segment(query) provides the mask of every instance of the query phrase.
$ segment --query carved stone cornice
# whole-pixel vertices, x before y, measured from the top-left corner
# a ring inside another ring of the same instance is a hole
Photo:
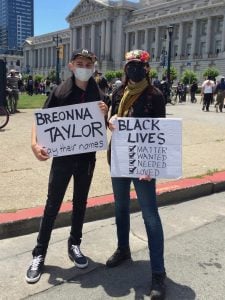
[[[134,16],[132,16],[128,20],[128,22],[125,27],[127,28],[134,27],[138,29],[145,27],[154,26],[160,25],[160,26],[177,23],[190,21],[191,22],[195,19],[199,19],[208,18],[209,16],[213,16],[224,15],[225,13],[225,4],[223,5],[222,6],[220,2],[220,5],[216,4],[212,5],[212,7],[198,8],[196,8],[192,10],[185,11],[166,14],[167,15],[158,16],[151,18],[143,17],[138,20],[134,20]]]

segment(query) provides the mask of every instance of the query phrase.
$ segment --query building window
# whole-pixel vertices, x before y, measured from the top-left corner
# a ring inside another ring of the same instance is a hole
[[[206,43],[205,42],[201,42],[200,45],[200,54],[202,55],[206,53]]]
[[[221,52],[221,40],[217,40],[215,43],[215,53],[219,54],[217,53]]]
[[[156,30],[153,30],[152,33],[152,42],[155,42],[156,38]]]
[[[132,49],[135,44],[135,32],[131,32],[130,34],[129,32],[129,50]]]
[[[201,35],[205,36],[207,31],[207,22],[206,21],[202,21],[201,26]]]
[[[138,31],[138,49],[140,46],[142,49],[145,42],[145,32],[143,29],[142,31]]]
[[[150,55],[152,59],[155,57],[155,48],[151,48],[151,50]]]
[[[186,56],[189,56],[191,52],[191,44],[187,44],[186,49],[186,54],[185,52]]]
[[[223,24],[223,18],[218,18],[217,20],[217,24],[216,29],[217,33],[221,33],[222,32]]]
[[[173,55],[175,58],[178,54],[178,46],[176,45],[174,45],[173,51]]]

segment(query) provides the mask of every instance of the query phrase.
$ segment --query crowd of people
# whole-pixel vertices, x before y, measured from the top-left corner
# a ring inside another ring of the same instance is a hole
[[[171,97],[173,98],[174,102],[182,103],[187,101],[187,96],[191,103],[196,103],[197,99],[196,95],[199,90],[202,97],[201,101],[202,105],[202,110],[209,111],[209,106],[214,104],[216,112],[222,112],[224,107],[225,87],[224,77],[221,77],[219,81],[217,81],[209,76],[200,86],[196,80],[194,80],[187,85],[180,81],[178,81],[176,85],[173,84],[169,85],[166,76],[162,76],[162,80],[159,80],[157,76],[151,80],[153,85],[161,91],[164,97],[166,104],[171,102]],[[29,96],[40,94],[48,96],[56,85],[56,82],[49,79],[49,76],[44,80],[34,80],[32,75],[28,75],[28,79],[24,80],[12,69],[7,77],[7,93],[8,99],[15,97],[16,101],[15,109],[11,113],[19,112],[17,108],[20,93],[26,92]],[[109,82],[104,76],[102,72],[95,70],[93,76],[101,92],[107,99],[109,105],[111,101],[113,91],[120,86],[123,86],[124,78],[116,78]],[[171,92],[174,94],[171,96]]]

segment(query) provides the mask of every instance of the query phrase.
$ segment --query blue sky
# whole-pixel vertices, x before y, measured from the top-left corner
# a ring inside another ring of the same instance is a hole
[[[69,26],[65,19],[72,10],[79,2],[79,0],[34,0],[34,35],[39,35],[59,30],[64,29],[69,27]]]

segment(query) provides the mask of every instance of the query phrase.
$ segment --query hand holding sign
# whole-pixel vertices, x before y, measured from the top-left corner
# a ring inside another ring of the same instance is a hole
[[[32,145],[32,150],[37,159],[41,161],[45,161],[45,160],[49,159],[49,156],[46,150],[41,147],[41,146],[36,143],[37,144]]]
[[[116,129],[115,123],[117,119],[117,115],[115,115],[111,117],[109,121],[109,126],[108,126],[111,131],[115,130],[115,127]]]
[[[106,116],[108,112],[108,108],[106,104],[102,101],[101,100],[98,104],[100,109],[101,109],[102,112],[104,116]]]

